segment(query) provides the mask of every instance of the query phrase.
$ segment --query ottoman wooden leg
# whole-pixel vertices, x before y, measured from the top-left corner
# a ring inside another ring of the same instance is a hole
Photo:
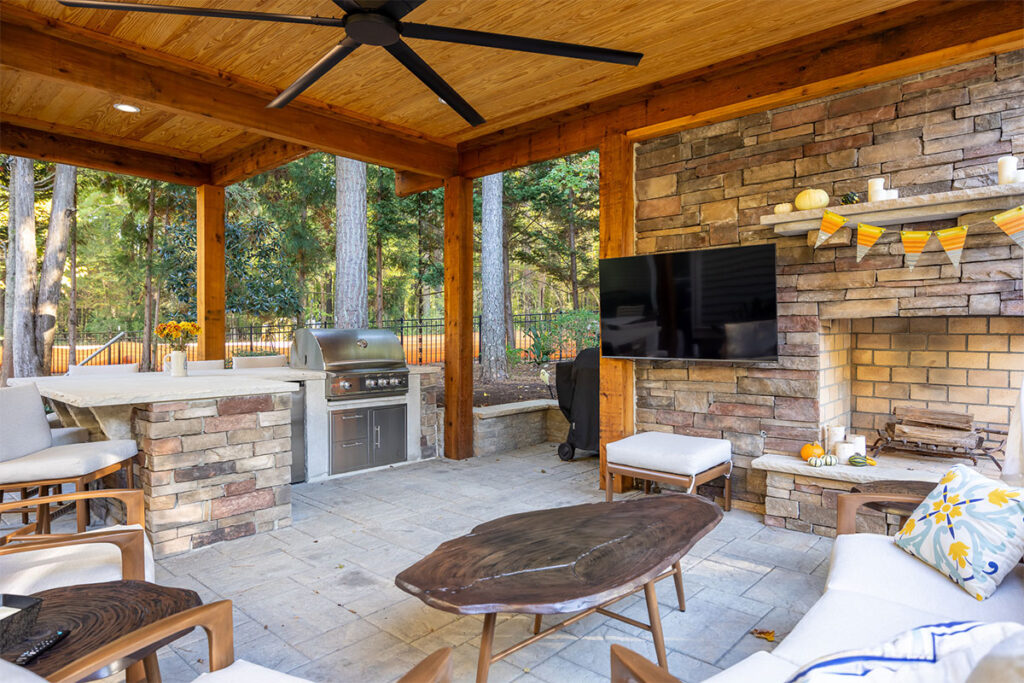
[[[731,474],[726,476],[725,480],[724,497],[724,511],[731,511],[731,494],[732,496]]]
[[[605,485],[606,497],[606,502],[613,502],[613,496],[614,476],[609,467],[606,471]]]

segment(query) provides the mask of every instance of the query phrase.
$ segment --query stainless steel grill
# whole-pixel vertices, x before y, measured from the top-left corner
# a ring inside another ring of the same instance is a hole
[[[326,394],[329,401],[385,396],[407,394],[409,370],[405,362],[404,352],[398,337],[388,330],[372,329],[307,329],[296,330],[291,355],[291,367],[296,368],[327,371]]]

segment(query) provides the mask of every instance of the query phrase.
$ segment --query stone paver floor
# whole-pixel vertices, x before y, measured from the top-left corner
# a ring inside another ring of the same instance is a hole
[[[596,485],[596,458],[560,462],[552,443],[502,455],[459,461],[434,460],[293,488],[293,526],[282,530],[213,546],[158,562],[157,582],[196,590],[205,602],[226,598],[234,601],[236,657],[322,683],[393,681],[431,652],[442,646],[454,646],[456,681],[472,681],[475,675],[482,617],[457,616],[430,608],[394,586],[393,576],[449,538],[463,534],[482,521],[516,512],[604,500]],[[757,515],[734,510],[684,558],[687,612],[677,611],[671,579],[661,582],[658,590],[671,672],[684,681],[700,681],[754,652],[774,646],[748,634],[752,628],[773,629],[781,639],[823,591],[831,540],[764,526]],[[593,615],[491,666],[491,681],[566,683],[609,680],[609,645],[619,643],[655,659],[649,634],[611,618]],[[162,651],[160,661],[165,682],[187,681],[207,669],[206,636],[201,629]],[[499,620],[495,648],[502,648],[530,634],[532,616],[507,616]],[[645,621],[647,615],[641,593],[618,603],[614,609]]]

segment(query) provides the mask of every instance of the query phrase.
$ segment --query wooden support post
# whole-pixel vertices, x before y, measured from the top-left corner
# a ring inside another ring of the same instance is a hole
[[[445,413],[444,456],[453,459],[465,459],[473,455],[473,290],[473,180],[463,177],[452,177],[445,180],[444,208],[445,216],[444,245],[445,364]]]
[[[610,134],[604,139],[599,148],[600,158],[600,180],[599,257],[606,258],[633,255],[635,245],[634,220],[634,144],[623,134]],[[634,433],[634,364],[632,360],[610,359],[602,357],[600,361],[600,468],[599,487],[606,487],[606,444]],[[632,479],[621,475],[614,478],[615,491],[620,492],[632,487]]]
[[[225,277],[226,273],[224,240],[225,222],[224,187],[204,184],[197,187],[197,320],[201,328],[198,347],[199,360],[225,359]]]

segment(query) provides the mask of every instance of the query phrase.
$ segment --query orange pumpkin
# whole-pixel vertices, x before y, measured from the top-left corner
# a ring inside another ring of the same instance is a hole
[[[814,442],[816,443],[808,443],[801,447],[800,454],[802,458],[806,461],[813,457],[820,457],[824,455],[824,450],[820,443]]]

